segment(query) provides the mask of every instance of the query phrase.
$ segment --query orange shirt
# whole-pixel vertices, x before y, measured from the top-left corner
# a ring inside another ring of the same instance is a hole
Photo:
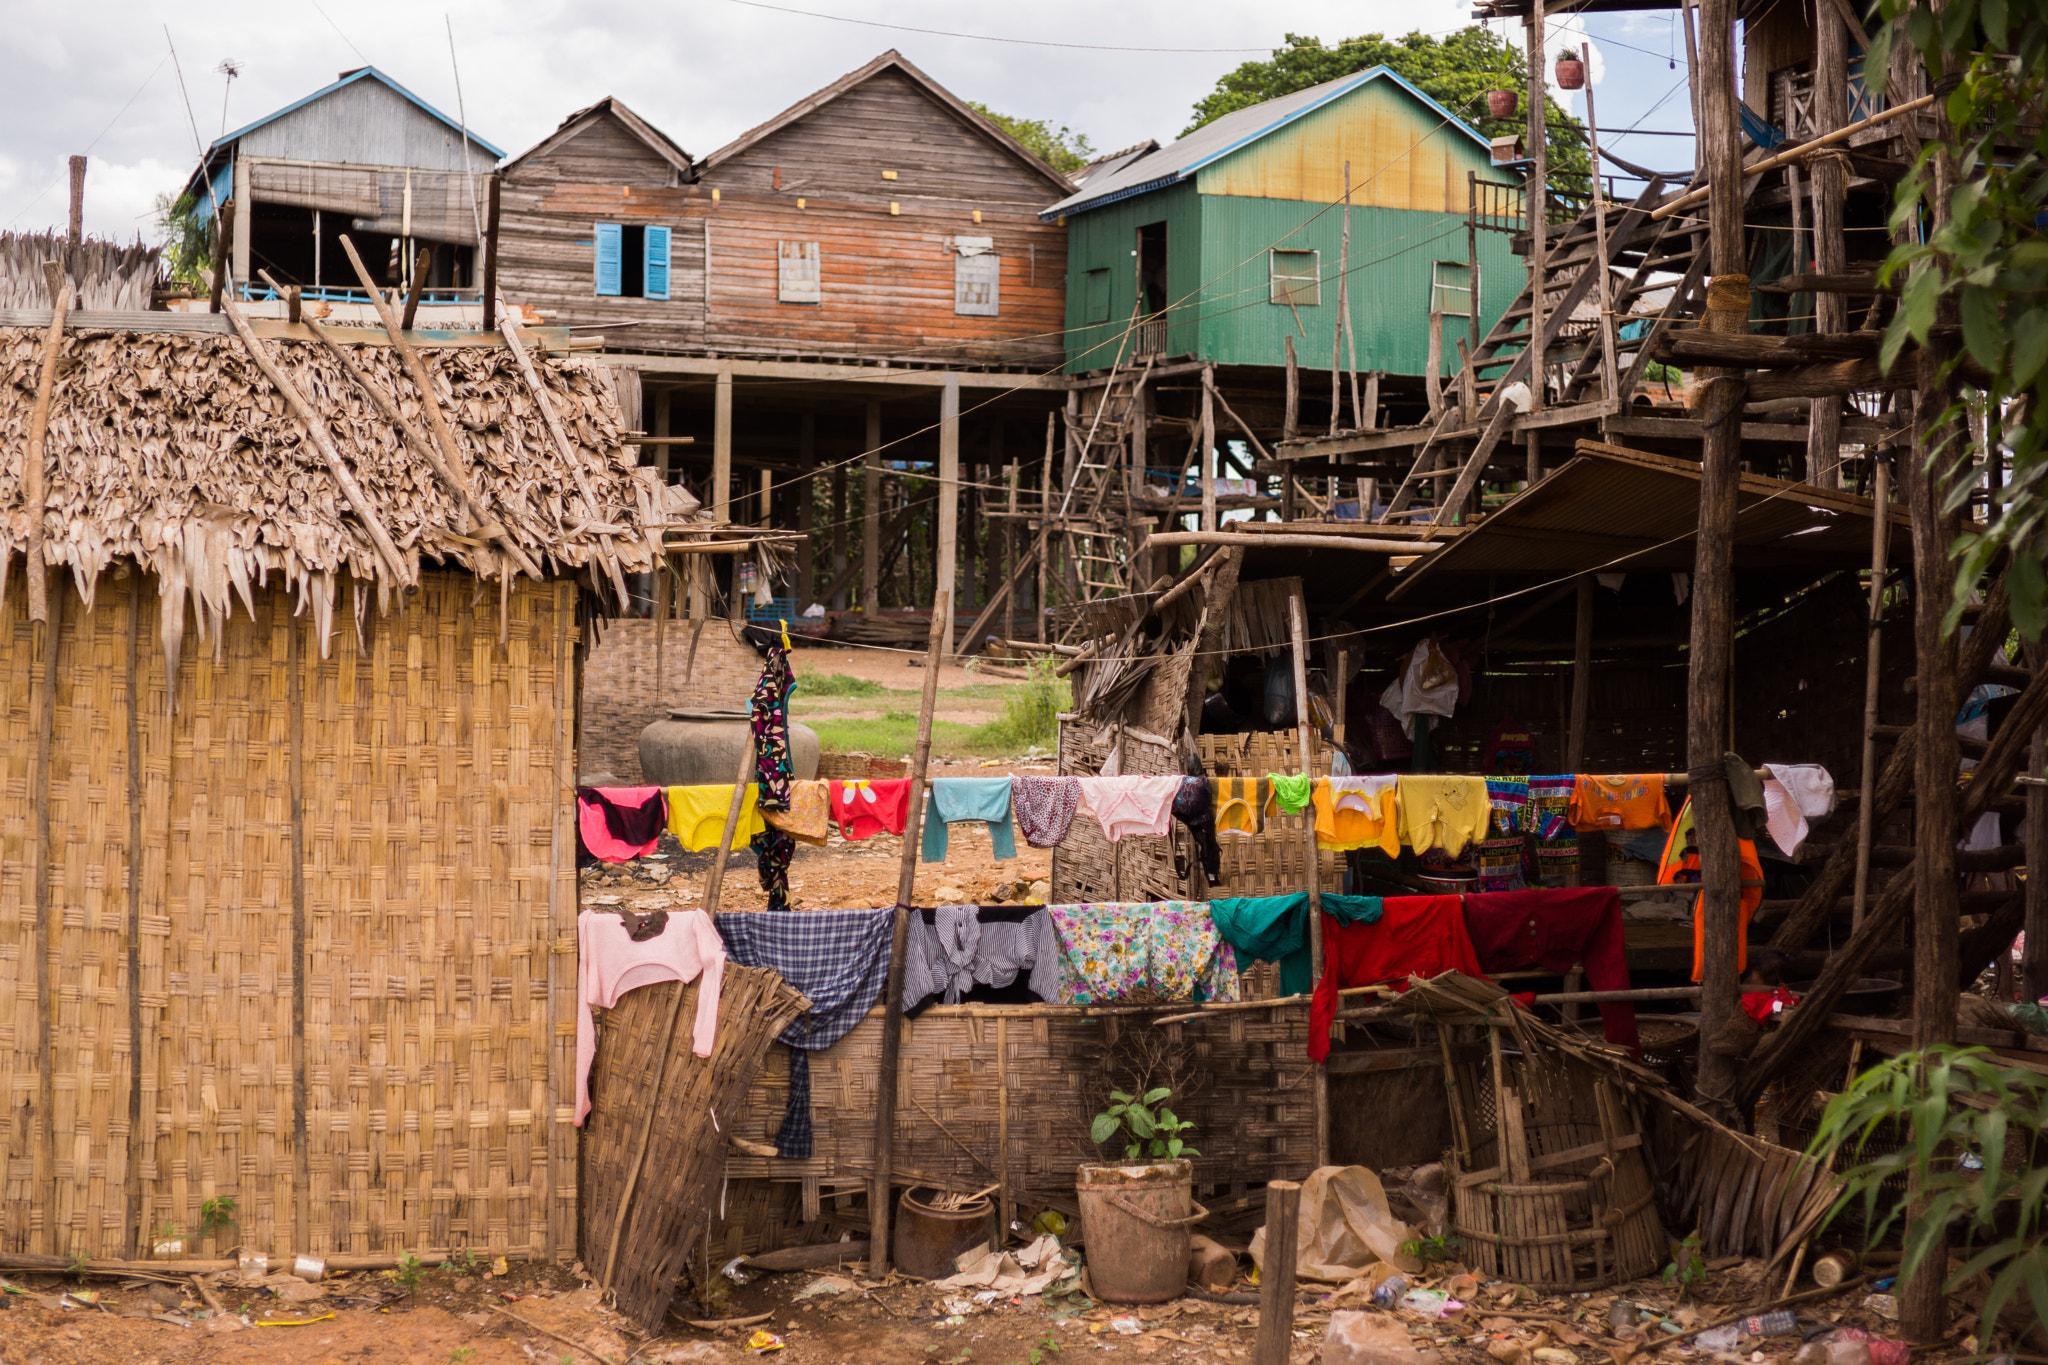
[[[1576,830],[1639,830],[1653,827],[1669,829],[1673,820],[1664,793],[1662,774],[1605,776],[1577,775],[1570,805],[1570,818]]]

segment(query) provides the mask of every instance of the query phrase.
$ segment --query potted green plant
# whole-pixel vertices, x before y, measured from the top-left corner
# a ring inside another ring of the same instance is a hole
[[[1553,71],[1559,87],[1565,90],[1577,90],[1583,88],[1585,81],[1585,66],[1580,53],[1568,49],[1559,51],[1553,62]]]
[[[1109,1155],[1122,1154],[1117,1164],[1082,1164],[1076,1176],[1091,1286],[1097,1298],[1116,1303],[1154,1303],[1176,1298],[1185,1287],[1189,1247],[1189,1228],[1208,1214],[1192,1197],[1192,1157],[1201,1154],[1187,1142],[1194,1126],[1165,1107],[1172,1089],[1161,1086],[1136,1095],[1119,1090],[1110,1091],[1110,1105],[1092,1118],[1089,1138]]]

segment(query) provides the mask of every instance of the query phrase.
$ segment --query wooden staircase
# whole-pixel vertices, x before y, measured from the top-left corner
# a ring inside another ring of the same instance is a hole
[[[1604,401],[1612,412],[1625,407],[1648,362],[1652,342],[1676,320],[1698,312],[1707,257],[1705,229],[1679,215],[1653,221],[1649,214],[1663,196],[1664,182],[1653,179],[1633,203],[1590,205],[1559,234],[1553,228],[1541,284],[1544,320],[1542,337],[1546,368],[1561,361],[1567,372],[1560,391],[1544,398],[1552,407]],[[1475,394],[1473,412],[1454,401],[1439,415],[1379,522],[1383,524],[1408,509],[1426,480],[1434,481],[1440,495],[1429,524],[1442,524],[1463,507],[1510,427],[1518,409],[1503,400],[1504,390],[1518,382],[1529,383],[1531,324],[1535,311],[1534,286],[1531,282],[1493,326],[1446,392]],[[1575,309],[1598,293],[1602,270],[1627,269],[1629,281],[1613,294],[1614,327],[1604,321],[1582,343],[1561,341]],[[1650,335],[1625,344],[1610,342],[1622,321],[1650,320]],[[1668,287],[1671,296],[1652,314],[1635,313],[1637,301]],[[1453,446],[1474,442],[1462,465],[1453,465]],[[1445,495],[1442,483],[1456,468],[1455,481]],[[1599,249],[1604,226],[1605,254]]]

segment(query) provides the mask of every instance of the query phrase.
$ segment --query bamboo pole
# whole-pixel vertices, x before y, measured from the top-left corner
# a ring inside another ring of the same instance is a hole
[[[660,1108],[668,1074],[668,1060],[679,1024],[685,994],[684,983],[677,983],[660,1046],[654,1054],[658,1068],[654,1094],[644,1113],[635,1152],[619,1202],[599,1284],[610,1289],[624,1228],[632,1209],[632,1200],[651,1140],[651,1130]],[[722,836],[705,884],[703,913],[715,916],[721,895],[723,882],[747,792],[756,779],[756,749],[751,735],[743,742]],[[707,988],[700,979],[699,990]]]
[[[934,711],[951,607],[950,595],[941,590],[934,600],[901,856],[888,977],[882,1001],[883,1029],[877,1075],[873,1174],[870,1185],[871,1275],[886,1276],[890,1269],[895,1114],[902,1039],[901,999],[917,856],[921,842]]]
[[[1867,905],[1870,862],[1876,823],[1875,794],[1878,705],[1880,689],[1883,592],[1888,567],[1890,518],[1886,510],[1889,493],[1890,460],[1880,458],[1874,474],[1874,503],[1877,514],[1872,518],[1872,562],[1866,643],[1866,684],[1858,817],[1857,858],[1854,877],[1852,928],[1861,924]]]
[[[1214,407],[1216,396],[1214,382],[1213,365],[1206,365],[1202,372],[1200,479],[1202,504],[1201,527],[1204,532],[1215,533],[1218,529],[1216,482],[1215,422]],[[1155,538],[1147,543],[1158,543]]]
[[[1289,597],[1292,669],[1295,695],[1297,745],[1301,772],[1313,781],[1311,729],[1306,676],[1305,610],[1299,589]],[[1309,938],[1312,980],[1320,982],[1324,969],[1324,957],[1319,849],[1312,804],[1306,813],[1305,824],[1306,879],[1309,902]],[[1329,1118],[1327,1072],[1319,1063],[1312,1072],[1312,1087],[1315,1167],[1329,1165]]]
[[[1526,37],[1528,148],[1531,166],[1525,201],[1531,236],[1529,260],[1530,302],[1527,380],[1531,393],[1530,411],[1540,411],[1546,404],[1545,328],[1548,243],[1547,55],[1545,48],[1547,33],[1544,0],[1531,0]],[[1536,480],[1540,435],[1528,432],[1530,480]]]
[[[1816,150],[1845,141],[1858,132],[1934,106],[1937,97],[1931,94],[1886,110],[1778,153],[1771,157],[1740,169],[1742,179],[1748,178],[1802,159]],[[1707,199],[1713,188],[1711,177],[1710,183],[1652,211],[1649,216],[1652,221],[1661,220]],[[1711,37],[1713,24],[1706,20],[1703,12],[1703,27]]]
[[[224,295],[221,306],[259,368],[287,402],[304,427],[311,442],[328,467],[344,497],[365,528],[377,552],[402,588],[410,590],[417,586],[416,576],[396,547],[362,489],[342,459],[325,424],[311,404],[272,359],[263,343],[254,335],[237,301]]]
[[[1591,188],[1596,230],[1596,267],[1599,271],[1600,335],[1602,350],[1603,398],[1611,401],[1617,397],[1619,390],[1616,353],[1617,339],[1614,309],[1612,273],[1607,243],[1606,206],[1601,184],[1597,120],[1594,109],[1594,84],[1590,77],[1591,68],[1589,44],[1581,42],[1581,60],[1588,73],[1584,88],[1587,105],[1587,129],[1591,169]]]
[[[1445,542],[1433,540],[1410,541],[1347,535],[1293,534],[1268,534],[1253,532],[1207,531],[1154,532],[1145,543],[1147,547],[1190,545],[1217,545],[1247,548],[1270,547],[1301,549],[1328,549],[1398,555],[1418,555],[1442,548]]]
[[[57,367],[67,315],[73,298],[72,287],[55,262],[45,263],[53,304],[51,320],[46,331],[35,404],[32,410],[28,448],[21,481],[27,518],[26,563],[29,620],[34,623],[48,622],[45,539],[45,482],[47,433]]]
[[[376,386],[318,320],[308,317],[304,322],[339,366],[371,399],[381,417],[417,451],[485,536],[497,542],[518,569],[538,580],[543,576],[539,567],[511,537],[506,527],[483,507],[447,459],[454,450],[452,434],[446,427],[434,391],[422,385],[424,404],[442,448],[439,452],[422,439],[416,428],[405,419],[389,396]]]

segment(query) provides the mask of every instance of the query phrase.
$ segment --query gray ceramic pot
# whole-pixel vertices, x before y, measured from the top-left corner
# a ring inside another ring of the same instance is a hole
[[[741,752],[751,733],[748,713],[741,711],[677,709],[643,729],[638,743],[643,783],[663,786],[729,784],[733,780]],[[794,720],[790,724],[793,776],[806,781],[816,777],[820,744],[814,730]]]

